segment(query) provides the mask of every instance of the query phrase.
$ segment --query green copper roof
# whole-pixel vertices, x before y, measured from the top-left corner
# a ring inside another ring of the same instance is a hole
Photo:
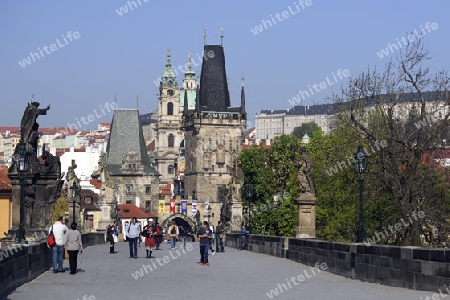
[[[194,109],[195,107],[196,90],[187,90],[187,94],[188,100],[188,105],[189,109]],[[180,91],[180,103],[180,107],[183,107],[184,105],[184,95],[186,91],[186,90],[182,89]]]
[[[165,70],[161,79],[164,87],[177,87],[178,85],[176,79],[176,77],[173,72],[171,62],[171,58],[170,50],[168,50],[166,66]]]

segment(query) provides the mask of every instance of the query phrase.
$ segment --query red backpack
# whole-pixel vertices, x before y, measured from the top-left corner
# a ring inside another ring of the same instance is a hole
[[[55,238],[53,232],[53,225],[50,232],[50,233],[47,239],[47,244],[49,248],[52,248],[56,243]]]

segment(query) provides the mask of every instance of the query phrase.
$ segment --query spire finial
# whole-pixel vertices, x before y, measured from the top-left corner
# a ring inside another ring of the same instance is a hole
[[[169,59],[171,55],[170,53],[171,49],[171,48],[169,48],[171,47],[167,48],[167,53],[168,51],[167,56]]]
[[[224,33],[223,35],[224,29],[225,28],[220,28],[220,34],[221,42],[221,46],[223,46],[223,41]]]
[[[207,27],[204,27],[204,35],[203,33],[204,37],[204,45],[206,45],[207,30]]]
[[[192,53],[189,52],[188,55],[188,69],[191,69],[192,67],[192,60],[191,62]]]
[[[244,85],[244,75],[242,71],[241,73],[241,83],[243,87]]]

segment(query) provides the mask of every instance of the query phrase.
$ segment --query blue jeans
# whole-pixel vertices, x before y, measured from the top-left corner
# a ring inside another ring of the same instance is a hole
[[[200,244],[200,251],[201,259],[201,263],[208,263],[208,251],[210,246],[209,244],[205,245],[204,244]]]
[[[176,246],[176,237],[170,237],[171,248],[175,248]]]
[[[129,243],[130,257],[137,257],[137,240],[139,237],[132,238],[128,237],[127,239]]]
[[[220,238],[219,235],[216,235],[216,252],[223,251],[224,251],[224,243],[223,238]]]
[[[53,253],[53,270],[56,271],[62,271],[63,269],[63,261],[64,245],[54,245],[52,249]]]
[[[241,250],[244,250],[245,248],[246,237],[245,235],[241,235]]]

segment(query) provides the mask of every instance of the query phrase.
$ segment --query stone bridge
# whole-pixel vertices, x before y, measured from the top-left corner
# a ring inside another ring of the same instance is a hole
[[[313,240],[299,240],[276,237],[251,236],[245,252],[232,248],[238,244],[239,235],[228,234],[225,252],[210,256],[210,267],[199,266],[199,246],[197,242],[187,243],[183,250],[177,242],[177,250],[170,250],[169,244],[164,243],[161,250],[153,252],[153,258],[145,258],[145,249],[143,243],[138,249],[138,259],[130,259],[128,245],[125,241],[116,244],[116,254],[109,254],[109,245],[100,244],[87,247],[79,257],[78,274],[70,275],[68,271],[68,260],[64,262],[66,273],[54,273],[48,268],[32,280],[7,291],[3,290],[2,299],[163,299],[352,299],[441,299],[447,296],[444,285],[440,293],[438,288],[433,288],[429,291],[420,291],[397,286],[415,277],[412,273],[422,262],[413,258],[401,264],[392,259],[386,259],[399,267],[410,265],[411,272],[406,275],[407,280],[402,279],[400,271],[386,271],[386,267],[380,266],[371,268],[365,267],[367,276],[381,278],[383,274],[388,274],[384,283],[396,285],[392,286],[358,280],[357,274],[361,273],[362,263],[387,263],[382,258],[376,258],[376,254],[369,254],[363,259],[357,253],[341,244],[340,248],[335,245],[332,251],[330,243]],[[11,283],[12,274],[5,271],[5,267],[12,258],[18,260],[17,254],[0,262],[1,285]],[[436,287],[441,283],[438,279],[434,279]],[[418,283],[415,288],[419,289],[425,286]],[[29,249],[24,255],[33,255]],[[359,246],[350,244],[356,251]],[[28,258],[29,263],[38,258]],[[99,239],[95,243],[103,243]],[[432,272],[432,267],[426,272]],[[347,268],[347,259],[350,264]],[[395,250],[390,254],[395,255]]]

